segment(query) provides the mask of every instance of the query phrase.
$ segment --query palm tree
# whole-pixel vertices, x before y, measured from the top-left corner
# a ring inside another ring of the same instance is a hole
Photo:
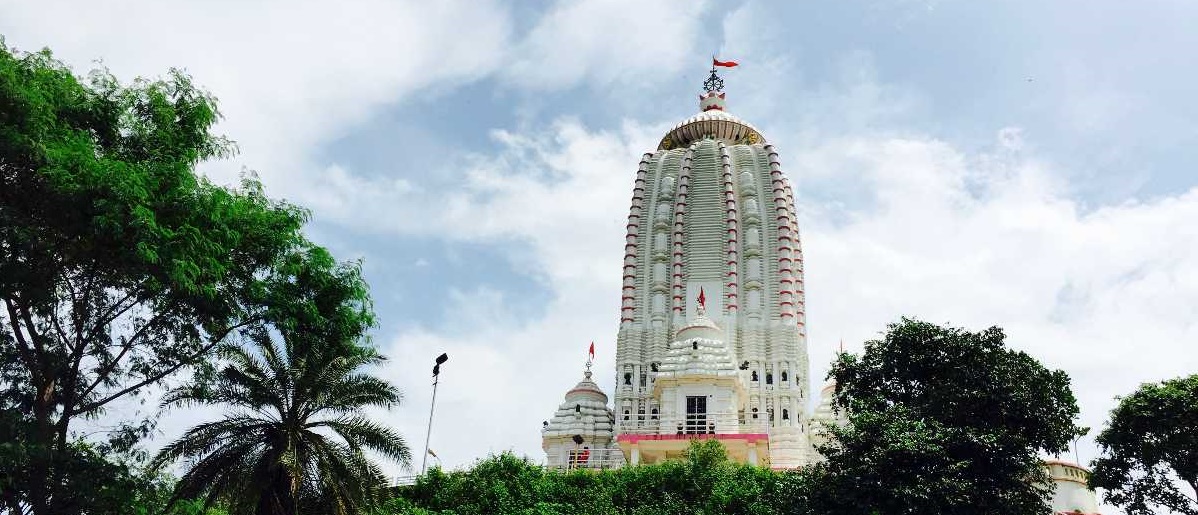
[[[385,359],[371,349],[356,346],[314,345],[301,338],[283,338],[280,346],[265,329],[252,336],[248,348],[230,346],[220,352],[226,363],[210,381],[199,381],[168,392],[163,406],[215,405],[229,408],[222,419],[197,425],[161,450],[152,463],[160,467],[185,457],[193,462],[177,484],[173,499],[203,498],[208,506],[220,500],[232,514],[291,515],[302,513],[352,514],[366,510],[379,496],[388,482],[379,467],[363,453],[369,449],[408,468],[411,456],[406,442],[395,432],[364,417],[363,409],[372,406],[388,408],[400,403],[401,393],[387,382],[357,370]]]

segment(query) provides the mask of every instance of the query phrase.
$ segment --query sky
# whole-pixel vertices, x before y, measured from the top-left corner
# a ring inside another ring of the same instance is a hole
[[[219,99],[224,119],[216,129],[239,143],[239,156],[201,165],[200,172],[230,185],[247,169],[260,175],[268,193],[311,209],[308,235],[345,260],[362,259],[380,318],[372,340],[390,359],[376,371],[405,391],[404,405],[376,416],[404,434],[419,462],[428,423],[433,358],[446,351],[430,443],[446,468],[509,449],[542,461],[539,430],[581,375],[589,342],[596,341],[596,380],[611,392],[624,231],[636,164],[669,127],[693,114],[711,54],[742,63],[725,74],[728,111],[754,124],[778,150],[795,190],[805,262],[812,391],[818,391],[839,341],[852,353],[903,315],[973,329],[1004,327],[1009,345],[1071,375],[1083,426],[1095,428],[1077,447],[1082,462],[1095,458],[1094,437],[1116,400],[1139,385],[1198,372],[1198,99],[1197,4],[1181,0],[1090,0],[975,2],[962,0],[636,1],[340,1],[114,1],[0,0],[0,31],[8,46],[28,51],[47,47],[81,74],[101,64],[126,81],[182,68]],[[212,413],[171,411],[160,423],[160,442]]]

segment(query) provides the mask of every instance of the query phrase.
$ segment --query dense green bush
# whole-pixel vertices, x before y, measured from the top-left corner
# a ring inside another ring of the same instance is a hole
[[[380,515],[404,514],[425,515],[517,514],[526,515],[625,514],[648,515],[684,514],[745,514],[804,513],[807,476],[799,472],[776,472],[763,468],[729,462],[722,444],[715,440],[694,440],[684,460],[602,471],[582,470],[563,472],[544,469],[526,459],[506,453],[479,461],[469,470],[449,472],[434,469],[410,486],[400,487]]]

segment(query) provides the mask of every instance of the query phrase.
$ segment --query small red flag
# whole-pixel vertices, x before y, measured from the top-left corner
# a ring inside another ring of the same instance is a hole
[[[713,59],[713,66],[724,67],[733,67],[738,66],[738,63],[734,61],[720,61],[714,58]]]
[[[705,293],[703,287],[701,287],[698,298],[698,302],[701,307],[705,308],[705,299],[706,301]]]
[[[595,355],[595,345],[593,341],[592,341],[590,345],[588,355],[589,353],[589,358],[593,360],[593,359]]]

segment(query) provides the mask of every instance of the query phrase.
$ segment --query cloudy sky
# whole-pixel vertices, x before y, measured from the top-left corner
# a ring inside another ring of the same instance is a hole
[[[380,372],[406,392],[405,406],[381,416],[400,429],[418,454],[426,434],[432,357],[447,352],[431,444],[448,467],[507,449],[541,459],[538,430],[580,375],[588,342],[596,341],[600,384],[611,389],[625,216],[637,162],[671,125],[697,111],[696,98],[712,52],[743,64],[726,74],[729,111],[753,123],[776,145],[796,191],[805,256],[813,391],[817,391],[840,339],[852,351],[904,314],[970,328],[1005,327],[1012,345],[1072,375],[1085,426],[1100,427],[1115,398],[1146,382],[1198,372],[1198,79],[1197,4],[1180,0],[1113,1],[807,0],[793,2],[483,1],[203,2],[0,0],[0,30],[10,48],[49,48],[81,72],[101,63],[125,80],[183,68],[220,99],[225,121],[218,127],[243,150],[235,159],[204,164],[201,171],[230,184],[244,168],[258,172],[270,193],[312,209],[310,235],[344,259],[362,258],[382,322],[373,339],[391,360]],[[161,426],[165,439],[203,414],[171,413]],[[1081,460],[1094,458],[1093,444],[1082,441]]]

